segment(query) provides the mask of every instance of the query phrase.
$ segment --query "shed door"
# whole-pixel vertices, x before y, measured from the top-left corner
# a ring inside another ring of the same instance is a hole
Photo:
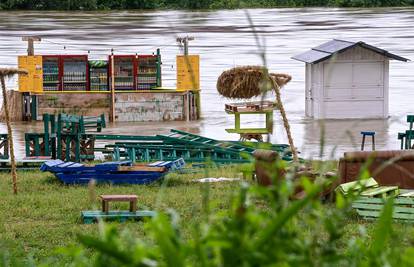
[[[373,62],[343,62],[324,64],[324,115],[328,118],[343,118],[368,117],[383,117],[384,109],[383,103],[384,99],[384,62],[381,61]]]
[[[352,99],[353,77],[353,63],[330,63],[328,64],[324,64],[324,99],[331,100],[348,99]]]
[[[368,63],[363,63],[353,64],[353,93],[352,91],[353,98],[360,99],[374,99],[383,98],[384,88],[384,79],[383,75],[384,73],[384,62],[370,62]]]
[[[360,62],[358,63],[334,63],[324,64],[324,98],[327,99],[337,100],[352,99],[366,99],[364,100],[383,98],[384,86],[384,79],[383,75],[384,71],[384,62]]]

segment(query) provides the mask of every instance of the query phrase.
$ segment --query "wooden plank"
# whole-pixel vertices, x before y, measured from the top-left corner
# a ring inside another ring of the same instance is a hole
[[[371,177],[372,178],[355,181],[350,182],[339,185],[336,189],[336,191],[338,191],[345,195],[352,191],[352,192],[357,191],[363,188],[368,188],[377,187],[379,186],[375,179]]]
[[[162,172],[166,171],[166,168],[164,167],[154,167],[142,165],[135,165],[133,166],[119,166],[118,169],[120,171],[147,171]]]
[[[102,200],[115,201],[126,201],[137,200],[137,195],[101,195],[99,196]]]
[[[363,217],[372,217],[377,218],[381,215],[381,211],[373,211],[361,210],[357,210],[358,215],[362,216]],[[414,214],[399,213],[395,212],[394,212],[392,217],[394,218],[392,219],[400,219],[414,221]]]
[[[370,188],[366,190],[361,193],[361,196],[372,196],[370,197],[381,195],[398,195],[399,191],[398,186],[379,186],[381,187]]]
[[[353,203],[360,203],[375,204],[380,203],[378,204],[382,204],[386,201],[384,199],[380,198],[361,197],[361,198],[356,199]],[[394,204],[398,205],[399,204],[410,205],[414,205],[414,200],[410,198],[400,198],[398,197],[394,199]]]
[[[225,110],[231,112],[246,112],[251,111],[255,112],[268,111],[273,111],[276,107],[277,106],[275,102],[269,101],[255,101],[251,102],[233,103],[225,104]]]
[[[247,134],[265,134],[269,133],[268,129],[266,128],[245,128],[243,129],[225,129],[228,133],[232,133]]]
[[[154,217],[156,214],[156,212],[147,210],[142,210],[140,211],[133,212],[125,211],[110,211],[106,213],[105,213],[101,211],[82,211],[81,213],[81,217],[84,223],[88,224],[96,222],[100,219],[105,220],[117,220],[121,222],[123,222],[127,220],[138,220],[147,217]]]
[[[406,190],[400,189],[400,195],[399,193],[398,197],[414,197],[414,190]]]
[[[353,202],[352,207],[359,210],[376,211],[380,211],[383,209],[383,205],[377,204],[368,204],[354,203]],[[414,214],[414,207],[408,207],[394,206],[394,212],[399,213],[403,213]]]

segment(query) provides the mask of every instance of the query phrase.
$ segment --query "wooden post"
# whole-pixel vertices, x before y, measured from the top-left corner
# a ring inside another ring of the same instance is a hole
[[[270,75],[269,78],[272,84],[273,89],[275,92],[276,98],[276,102],[278,106],[283,122],[285,130],[287,135],[293,158],[293,161],[296,163],[300,162],[299,161],[296,148],[294,145],[293,138],[290,129],[290,125],[288,121],[287,117],[281,98],[280,87],[276,82]]]
[[[34,41],[41,41],[41,39],[40,37],[32,36],[25,36],[21,38],[23,39],[21,40],[29,42],[28,43],[28,47],[27,52],[28,56],[34,56]]]
[[[16,74],[28,74],[27,70],[19,69],[11,69],[5,68],[0,70],[0,81],[3,100],[3,104],[7,129],[8,141],[10,154],[11,168],[11,173],[13,186],[13,190],[14,194],[17,194],[17,177],[16,164],[14,152],[13,134],[11,126],[8,103],[6,86],[5,81],[5,77],[10,77]]]
[[[192,118],[191,113],[192,115],[192,108],[191,101],[190,96],[191,98],[191,92],[189,91],[187,91],[184,99],[185,103],[186,121],[190,121]],[[187,56],[188,54],[188,47],[189,41],[195,40],[194,39],[194,37],[191,37],[188,36],[184,37],[178,37],[176,40],[178,43],[184,47],[184,55]],[[186,57],[187,64],[189,65],[188,59]]]
[[[110,120],[111,122],[115,122],[115,89],[114,72],[114,57],[112,53],[111,58],[111,116]]]
[[[17,175],[15,158],[14,151],[13,137],[12,132],[9,114],[8,104],[6,90],[5,79],[3,75],[0,75],[0,80],[2,89],[3,103],[5,114],[6,123],[8,135],[8,141],[10,150],[11,170],[13,189],[13,193],[17,195]]]
[[[23,120],[27,121],[31,121],[33,116],[32,116],[31,112],[32,110],[30,100],[30,94],[28,93],[23,93]],[[34,56],[34,42],[37,41],[41,41],[41,37],[31,36],[25,36],[21,38],[23,39],[21,40],[26,41],[28,42],[27,55],[30,56]]]
[[[160,50],[158,47],[157,52],[157,66],[156,75],[157,87],[162,87],[161,69],[161,63],[162,65],[161,58]]]
[[[186,93],[183,96],[183,106],[184,116],[186,116],[186,121],[189,121],[189,115],[188,110],[189,110],[188,106],[188,102],[187,100],[188,96],[188,92],[184,92]]]
[[[187,91],[186,96],[187,108],[187,112],[186,121],[190,121],[191,119],[190,115],[191,113],[191,104],[190,100],[191,94],[190,96],[190,91]]]
[[[188,45],[189,41],[195,40],[194,39],[194,37],[191,37],[187,36],[185,37],[179,37],[175,40],[179,43],[184,46],[184,55],[188,55]]]

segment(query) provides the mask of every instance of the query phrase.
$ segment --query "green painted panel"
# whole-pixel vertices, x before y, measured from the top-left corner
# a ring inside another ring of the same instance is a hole
[[[269,133],[268,129],[264,128],[244,128],[242,129],[224,129],[229,133],[247,134],[267,134]]]
[[[374,211],[380,211],[383,209],[383,205],[377,204],[369,204],[353,203],[352,206],[353,208],[361,210]],[[395,206],[394,208],[394,212],[399,213],[413,213],[414,215],[414,208],[412,207],[405,207]]]

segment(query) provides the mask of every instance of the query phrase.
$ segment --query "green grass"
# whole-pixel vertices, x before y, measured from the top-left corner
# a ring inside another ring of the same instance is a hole
[[[85,234],[98,235],[99,224],[84,225],[80,220],[80,214],[81,210],[99,209],[100,203],[96,197],[100,194],[138,194],[138,208],[160,211],[174,210],[180,216],[183,238],[189,238],[193,233],[194,225],[199,223],[203,219],[202,212],[203,184],[193,182],[195,178],[210,177],[240,177],[240,167],[233,166],[203,170],[190,174],[170,174],[162,185],[158,183],[147,186],[137,185],[121,186],[99,185],[90,190],[87,186],[65,186],[58,182],[51,173],[31,172],[19,172],[18,181],[19,191],[18,195],[12,195],[11,176],[7,173],[0,174],[0,254],[23,261],[32,256],[35,262],[42,262],[46,259],[62,263],[63,257],[57,256],[56,249],[70,245],[78,245],[78,234]],[[230,199],[233,193],[239,190],[239,182],[210,183],[209,192],[215,211],[229,209]],[[373,230],[373,224],[351,215],[344,229],[349,240],[360,235],[361,226],[364,226],[370,235]],[[398,240],[397,245],[402,247],[414,243],[412,236],[413,225],[394,223],[394,231],[393,240]],[[113,223],[120,231],[126,230],[134,237],[148,240],[142,222],[129,222],[127,223]],[[128,203],[111,203],[111,209],[128,209]],[[327,209],[333,208],[331,204],[325,204]],[[305,224],[303,231],[307,231]]]
[[[84,225],[80,220],[80,212],[83,210],[100,209],[100,203],[95,196],[91,202],[90,191],[87,186],[67,186],[60,184],[52,174],[33,171],[33,172],[18,172],[18,183],[19,191],[18,195],[12,195],[11,176],[7,173],[0,174],[0,251],[7,249],[11,257],[24,258],[31,254],[37,260],[54,255],[56,247],[64,246],[77,243],[77,235],[98,233],[98,224]],[[158,183],[149,186],[135,185],[117,186],[99,185],[94,188],[96,196],[103,194],[138,194],[138,208],[162,211],[173,209],[178,213],[183,223],[184,236],[188,234],[193,224],[197,223],[200,219],[201,197],[202,199],[201,189],[202,185],[191,180],[204,177],[235,177],[240,176],[237,168],[233,167],[213,169],[192,174],[170,174],[162,186]],[[231,194],[238,186],[238,182],[212,183],[210,190],[211,198],[215,200],[223,210],[228,206]],[[137,237],[145,237],[143,230],[143,223],[131,222],[119,225],[119,229],[127,229]],[[128,209],[128,203],[111,203],[111,209]]]

